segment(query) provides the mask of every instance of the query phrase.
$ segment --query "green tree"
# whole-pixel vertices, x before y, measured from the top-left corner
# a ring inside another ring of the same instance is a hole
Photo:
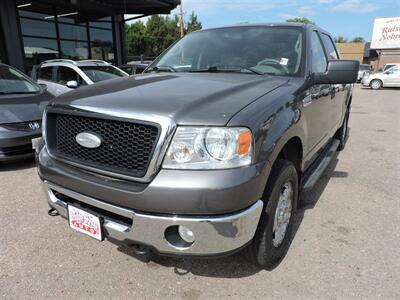
[[[149,51],[150,42],[150,38],[148,34],[147,29],[145,25],[142,21],[138,21],[130,25],[126,25],[126,37],[128,52],[133,53],[137,55],[143,54],[148,55]]]
[[[129,55],[137,56],[141,55],[150,56],[157,56],[177,40],[180,38],[180,31],[178,25],[179,20],[178,16],[171,17],[167,16],[154,15],[149,18],[145,25],[141,20],[125,26],[127,46]],[[193,11],[189,17],[188,21],[185,25],[185,32],[190,32],[201,29],[202,25]]]
[[[348,42],[347,38],[346,38],[342,35],[338,35],[340,36],[335,37],[335,43],[346,43]]]
[[[365,41],[366,40],[362,37],[357,37],[353,38],[351,42],[354,43],[364,43]]]
[[[305,17],[299,17],[295,18],[291,18],[286,20],[286,22],[296,23],[300,23],[309,24],[315,25],[315,22],[314,22],[309,19]]]
[[[189,17],[189,19],[186,24],[186,28],[185,32],[188,33],[199,30],[203,29],[202,28],[202,24],[198,19],[197,15],[192,11],[192,12]]]
[[[148,20],[146,25],[148,34],[151,40],[150,45],[151,50],[150,51],[153,56],[157,56],[167,48],[179,38],[179,29],[177,26],[177,16],[173,20],[169,17],[164,17],[157,15],[152,15]]]

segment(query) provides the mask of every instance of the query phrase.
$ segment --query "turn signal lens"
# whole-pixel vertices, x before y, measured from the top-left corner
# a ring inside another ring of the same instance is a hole
[[[241,132],[239,135],[238,142],[238,148],[237,153],[240,155],[246,154],[250,151],[252,143],[252,136],[250,130],[246,130],[248,131]]]

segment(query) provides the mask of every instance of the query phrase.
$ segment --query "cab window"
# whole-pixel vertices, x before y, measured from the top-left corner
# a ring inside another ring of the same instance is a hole
[[[321,37],[327,53],[329,61],[330,60],[338,60],[339,58],[336,48],[330,36],[326,35],[327,34],[322,34]]]
[[[325,72],[327,67],[327,60],[325,54],[324,49],[321,43],[321,41],[317,32],[315,31],[314,30],[311,36],[311,50],[312,68],[312,72],[319,72],[317,73]]]

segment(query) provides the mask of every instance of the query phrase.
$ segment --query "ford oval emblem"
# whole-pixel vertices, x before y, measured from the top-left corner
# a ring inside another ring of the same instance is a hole
[[[101,144],[101,138],[98,136],[94,134],[86,132],[82,132],[82,133],[77,134],[75,139],[78,144],[86,148],[95,149],[93,148],[98,148]]]

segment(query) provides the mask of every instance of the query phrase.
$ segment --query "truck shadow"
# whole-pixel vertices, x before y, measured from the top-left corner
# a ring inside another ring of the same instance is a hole
[[[4,162],[0,163],[0,172],[15,171],[21,170],[28,169],[35,167],[35,158],[33,157],[31,158],[29,158],[17,161],[8,162]]]
[[[237,278],[248,277],[256,274],[264,269],[249,263],[239,252],[230,256],[216,259],[182,258],[172,258],[168,257],[152,256],[148,266],[154,268],[161,266],[173,269],[174,273],[181,276],[189,274],[200,276],[223,278]],[[337,152],[312,191],[301,195],[298,208],[294,217],[294,225],[290,243],[293,241],[301,225],[306,210],[314,208],[329,182],[330,178],[335,177],[344,178],[348,176],[348,172],[334,171],[338,162],[337,156]],[[119,245],[118,250],[133,257],[136,257],[134,251]],[[280,261],[274,268],[279,267]]]

